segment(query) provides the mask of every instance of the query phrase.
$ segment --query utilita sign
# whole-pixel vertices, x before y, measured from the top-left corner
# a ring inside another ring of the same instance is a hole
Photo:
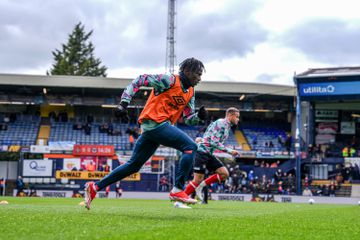
[[[350,82],[333,82],[311,83],[307,83],[299,84],[299,92],[300,96],[306,97],[307,96],[324,96],[345,95],[351,95],[360,94],[360,81],[354,81]]]

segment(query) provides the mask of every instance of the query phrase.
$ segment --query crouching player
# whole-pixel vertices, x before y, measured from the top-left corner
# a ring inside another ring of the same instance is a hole
[[[224,146],[224,142],[228,137],[232,126],[236,126],[239,121],[240,113],[237,108],[232,107],[227,109],[225,118],[221,118],[210,124],[206,130],[201,141],[198,144],[198,148],[195,159],[194,169],[194,179],[190,181],[185,190],[186,195],[191,195],[195,191],[200,200],[203,201],[202,192],[203,188],[212,184],[212,183],[225,181],[229,177],[229,172],[222,162],[213,154],[216,149],[230,154],[235,157],[239,153],[235,150]],[[205,172],[206,169],[215,173],[204,180]]]

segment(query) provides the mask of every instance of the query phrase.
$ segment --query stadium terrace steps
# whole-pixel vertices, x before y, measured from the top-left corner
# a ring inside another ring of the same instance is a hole
[[[36,142],[38,145],[42,145],[40,144],[39,144],[42,140],[44,145],[47,145],[48,140],[50,136],[51,127],[48,125],[41,125],[39,131]]]
[[[246,151],[250,151],[251,149],[244,135],[241,130],[236,130],[234,135],[235,137],[235,138],[240,146],[242,146],[242,150]]]

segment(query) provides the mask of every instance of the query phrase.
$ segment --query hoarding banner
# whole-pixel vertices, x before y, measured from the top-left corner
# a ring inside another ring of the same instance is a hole
[[[331,82],[311,83],[307,83],[299,84],[299,92],[300,96],[304,97],[309,96],[326,96],[347,95],[351,95],[360,94],[360,81],[353,81],[349,82]]]
[[[95,180],[103,178],[110,173],[108,172],[99,172],[75,171],[56,171],[56,178],[59,179],[65,178],[68,179],[76,179],[91,180]],[[140,173],[135,173],[121,180],[122,181],[140,181]]]
[[[26,177],[51,177],[52,175],[53,160],[23,160],[23,176]]]
[[[111,158],[114,154],[114,146],[106,145],[74,145],[73,151],[73,155],[79,156],[80,155],[85,156],[83,155],[90,156],[111,156]]]

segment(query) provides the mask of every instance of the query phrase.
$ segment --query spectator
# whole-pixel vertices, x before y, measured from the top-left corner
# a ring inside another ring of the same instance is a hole
[[[103,172],[104,171],[103,166],[104,165],[99,164],[98,167],[97,171]]]
[[[335,189],[336,189],[334,184],[331,184],[329,188],[329,196],[331,197],[335,197]]]
[[[265,161],[262,161],[260,165],[261,168],[265,168]]]
[[[284,145],[286,149],[286,150],[288,153],[288,155],[290,155],[292,143],[292,138],[290,134],[287,134],[286,141],[285,139]]]
[[[283,183],[284,182],[280,181],[278,183],[278,194],[284,194],[284,190],[282,185]]]
[[[17,180],[16,181],[17,196],[21,196],[21,193],[23,193],[23,188],[24,190],[25,185],[21,176],[18,176]]]
[[[117,182],[116,183],[116,188],[115,186],[116,196],[117,198],[122,196],[122,194],[123,190],[122,190],[120,181],[119,181]]]
[[[93,172],[96,170],[96,166],[92,160],[87,166],[86,164],[86,171]]]
[[[250,170],[249,174],[248,175],[248,179],[249,181],[253,181],[254,179],[254,174],[253,170]]]
[[[348,157],[349,157],[349,150],[348,146],[345,146],[342,150],[342,157],[345,157],[343,158]]]
[[[311,177],[307,174],[305,174],[304,183],[305,187],[309,187],[311,185],[312,181]]]
[[[323,196],[329,196],[329,185],[323,185],[322,190]]]
[[[106,172],[110,172],[110,166],[106,163],[103,167],[103,171]]]
[[[240,181],[238,176],[235,172],[232,176],[232,185],[230,191],[232,193],[237,193],[237,192],[239,188],[239,181]]]
[[[92,123],[94,122],[94,117],[92,115],[88,115],[87,118],[87,123],[91,124]]]
[[[306,187],[303,192],[302,195],[305,196],[313,196],[312,192],[311,191],[308,187]]]
[[[267,196],[266,201],[269,202],[275,202],[275,200],[274,195],[270,194],[268,195]]]
[[[169,184],[168,180],[166,176],[162,176],[160,179],[159,186],[160,184],[160,191],[165,192],[167,192],[169,189]]]
[[[62,122],[68,122],[68,116],[67,112],[60,112],[58,115],[58,117],[61,123]]]
[[[130,149],[132,150],[134,146],[134,141],[135,143],[134,137],[131,133],[129,136]]]
[[[282,175],[283,177],[282,171],[279,167],[275,173],[274,178],[276,182],[282,181]]]
[[[88,121],[83,127],[84,130],[86,135],[91,135],[91,125]]]
[[[0,181],[0,196],[5,196],[5,186],[6,182],[4,178],[1,178]]]
[[[265,174],[263,175],[262,176],[261,183],[264,187],[265,186],[267,182],[267,178]]]
[[[103,124],[99,126],[99,132],[102,133],[107,133],[108,132],[108,128],[109,128],[107,124]]]
[[[109,136],[110,136],[114,135],[114,128],[112,123],[109,123],[108,126],[107,132]]]
[[[8,127],[6,123],[2,123],[1,125],[0,123],[0,132],[1,130],[5,131],[9,128]]]
[[[288,182],[290,186],[295,186],[295,178],[292,173],[289,173],[288,176]]]
[[[77,124],[76,122],[73,126],[73,130],[82,130],[83,128],[82,124],[79,122]]]
[[[105,189],[105,194],[106,198],[108,198],[110,191],[110,185],[108,185]]]
[[[278,164],[279,163],[275,162],[271,164],[270,167],[271,168],[277,168],[278,166]]]
[[[36,189],[35,188],[31,188],[30,190],[29,197],[39,197],[36,192]]]
[[[79,190],[73,190],[72,198],[82,198],[83,196],[77,191]]]
[[[4,119],[3,120],[4,123],[7,124],[10,122],[10,119],[8,115],[5,115]]]
[[[342,174],[340,173],[338,173],[335,178],[335,181],[338,183],[336,184],[340,184],[343,183],[343,179],[344,181]]]
[[[356,155],[356,149],[352,147],[350,147],[349,152],[349,156],[351,157],[355,157]]]

